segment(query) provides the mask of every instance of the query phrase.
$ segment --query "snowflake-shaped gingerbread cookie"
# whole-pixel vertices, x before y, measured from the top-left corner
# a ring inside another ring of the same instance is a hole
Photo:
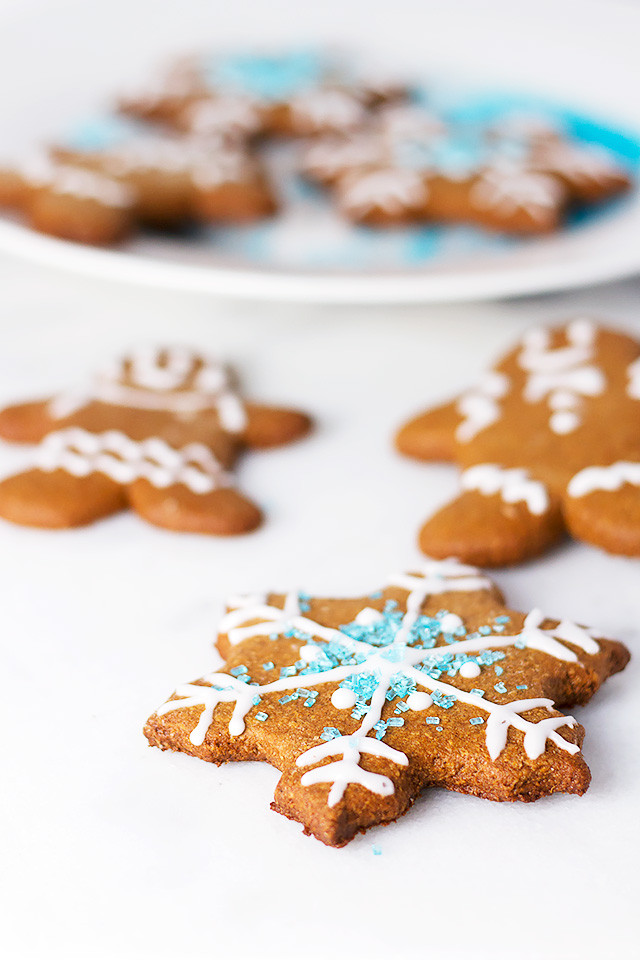
[[[428,411],[407,423],[396,436],[398,450],[420,460],[455,460],[463,469],[460,494],[427,521],[420,534],[420,546],[426,554],[438,557],[454,555],[468,562],[494,566],[513,563],[543,552],[567,530],[574,536],[616,554],[640,555],[640,343],[633,337],[598,326],[589,319],[578,318],[560,327],[534,329],[473,388],[451,402]]]
[[[41,527],[64,528],[86,524],[129,506],[150,523],[173,530],[225,535],[252,531],[261,521],[260,509],[235,489],[231,470],[243,448],[265,448],[290,442],[306,433],[311,423],[304,413],[245,402],[237,391],[233,375],[222,363],[184,348],[143,348],[117,361],[85,388],[38,401],[0,409],[0,437],[14,442],[39,443],[30,470],[0,481],[0,516],[16,523]]]
[[[533,800],[558,791],[583,794],[591,777],[580,750],[584,729],[556,708],[585,703],[609,675],[624,668],[629,654],[620,643],[599,638],[572,622],[547,620],[538,609],[525,615],[506,608],[498,588],[478,570],[450,561],[428,562],[420,572],[392,577],[384,589],[356,599],[318,599],[298,593],[234,597],[220,624],[217,646],[226,661],[222,668],[181,687],[149,718],[144,731],[151,745],[177,750],[217,763],[232,760],[267,760],[282,772],[272,806],[327,844],[339,847],[367,828],[393,820],[408,809],[423,787],[436,785],[493,800]]]

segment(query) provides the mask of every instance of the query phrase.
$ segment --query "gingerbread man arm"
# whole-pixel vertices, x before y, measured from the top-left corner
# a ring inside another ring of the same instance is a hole
[[[455,460],[456,450],[455,433],[462,419],[455,400],[422,413],[406,423],[396,434],[395,443],[397,450],[406,455],[419,460],[433,460],[450,461]]]
[[[50,405],[52,397],[44,400],[28,402],[9,406],[0,410],[0,438],[16,443],[36,443],[41,440],[56,427],[57,422],[50,412]]]
[[[244,405],[247,419],[246,425],[241,435],[243,441],[248,447],[260,449],[285,445],[302,437],[308,433],[312,426],[312,419],[304,413],[292,409],[273,407],[249,402]]]
[[[549,491],[540,481],[532,479],[524,470],[507,470],[492,464],[483,464],[471,468],[462,474],[462,490],[459,495],[441,508],[422,527],[419,537],[420,548],[426,553],[437,558],[455,556],[465,562],[476,564],[480,559],[483,565],[492,567],[513,564],[538,555],[562,537],[565,530],[560,499]]]

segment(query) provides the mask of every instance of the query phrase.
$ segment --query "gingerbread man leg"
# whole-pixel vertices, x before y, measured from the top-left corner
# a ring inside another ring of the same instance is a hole
[[[232,487],[220,487],[207,493],[195,492],[183,484],[175,484],[166,489],[156,487],[146,479],[139,479],[128,490],[128,499],[131,506],[142,518],[155,525],[170,530],[224,536],[249,532],[260,526],[262,515],[258,507]]]
[[[7,520],[22,525],[54,529],[61,529],[82,526],[126,508],[126,496],[120,484],[100,472],[84,476],[76,476],[62,469],[50,471],[34,469],[0,480],[0,516]]]
[[[588,467],[576,474],[569,483],[563,506],[567,526],[572,535],[579,539],[595,545],[609,552],[630,556],[640,555],[640,461],[619,461],[611,465]]]
[[[560,499],[552,494],[540,481],[532,479],[524,469],[503,469],[494,464],[481,464],[467,470],[462,476],[462,492],[433,515],[423,526],[419,536],[420,549],[438,559],[453,556],[470,563],[480,563],[484,566],[499,566],[513,564],[540,554],[564,535],[564,525]]]

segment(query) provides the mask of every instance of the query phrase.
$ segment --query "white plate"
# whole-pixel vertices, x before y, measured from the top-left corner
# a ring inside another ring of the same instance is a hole
[[[184,0],[179,5],[148,0],[120,0],[89,4],[75,0],[63,4],[29,0],[18,4],[5,0],[1,40],[0,83],[17,94],[4,107],[1,120],[5,150],[53,136],[108,103],[113,93],[143,80],[157,63],[177,51],[214,43],[221,45],[320,43],[341,42],[404,74],[447,76],[471,86],[521,91],[552,100],[604,120],[615,129],[640,132],[640,105],[636,93],[640,75],[635,40],[640,33],[640,9],[616,4],[581,3],[577,33],[575,6],[568,2],[526,4],[492,0],[479,4],[464,0],[451,4],[397,0],[390,15],[385,3],[329,1],[305,6],[303,17],[295,0],[277,0],[269,6],[243,1],[223,5]],[[383,263],[371,272],[302,269],[281,259],[275,267],[240,259],[215,264],[212,246],[193,251],[176,241],[139,239],[118,250],[98,250],[42,236],[5,219],[0,224],[0,247],[15,254],[79,273],[155,286],[242,297],[325,302],[407,302],[461,300],[512,295],[575,287],[630,274],[640,268],[640,197],[636,194],[586,225],[553,236],[511,244],[503,250],[438,260],[410,270],[386,269]],[[48,38],[35,60],[28,56],[35,23],[39,34]]]
[[[640,105],[636,93],[639,76],[636,39],[640,32],[640,9],[617,4],[581,3],[577,32],[575,5],[568,2],[511,3],[506,0],[440,2],[396,0],[392,14],[385,3],[330,0],[301,8],[295,0],[276,0],[268,5],[239,0],[233,4],[203,4],[197,0],[161,4],[152,0],[119,0],[88,4],[80,0],[63,3],[27,0],[19,4],[6,0],[0,7],[3,16],[0,83],[13,94],[0,115],[3,142],[13,147],[52,137],[107,103],[113,93],[146,78],[154,65],[178,51],[215,43],[221,45],[336,43],[366,51],[374,60],[405,75],[449,76],[469,87],[520,91],[563,103],[625,131],[640,131]],[[284,257],[271,267],[239,258],[216,264],[212,247],[188,250],[179,241],[138,239],[118,250],[97,250],[43,236],[5,219],[0,224],[0,247],[16,254],[72,271],[153,286],[241,297],[326,302],[418,302],[486,298],[569,288],[630,274],[640,268],[640,196],[635,195],[586,225],[548,237],[507,245],[504,250],[441,259],[410,270],[385,269],[384,263],[369,272],[302,268]],[[37,60],[25,54],[33,48],[34,30],[48,42],[38,45]]]

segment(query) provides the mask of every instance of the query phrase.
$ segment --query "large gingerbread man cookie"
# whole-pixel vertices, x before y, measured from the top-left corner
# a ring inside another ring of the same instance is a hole
[[[574,536],[617,554],[640,555],[640,343],[632,337],[597,326],[593,321],[579,318],[560,327],[534,329],[472,389],[451,402],[428,411],[407,423],[396,436],[398,450],[420,460],[455,460],[463,470],[460,494],[427,521],[419,536],[423,552],[438,557],[454,555],[469,562],[492,566],[514,563],[543,552],[568,530]]]
[[[568,621],[547,620],[538,609],[525,615],[506,608],[498,588],[476,569],[447,561],[427,563],[420,573],[394,576],[384,589],[356,599],[318,599],[299,593],[233,597],[221,622],[217,645],[226,662],[222,668],[181,687],[149,718],[144,731],[151,745],[181,751],[217,764],[230,760],[266,760],[282,772],[272,807],[330,846],[342,846],[366,828],[393,820],[406,811],[424,787],[437,786],[493,800],[532,800],[557,792],[583,794],[591,777],[580,751],[584,730],[556,708],[586,703],[605,678],[625,667],[629,656],[624,646]]]
[[[308,432],[310,418],[296,411],[267,407],[243,401],[226,366],[182,347],[142,349],[120,360],[84,389],[39,401],[12,406],[0,411],[0,436],[13,442],[38,443],[32,468],[0,482],[0,516],[16,523],[51,528],[66,528],[86,524],[129,506],[148,521],[166,529],[222,535],[243,533],[254,529],[261,521],[260,509],[235,489],[231,470],[244,447],[265,448],[290,442]]]

